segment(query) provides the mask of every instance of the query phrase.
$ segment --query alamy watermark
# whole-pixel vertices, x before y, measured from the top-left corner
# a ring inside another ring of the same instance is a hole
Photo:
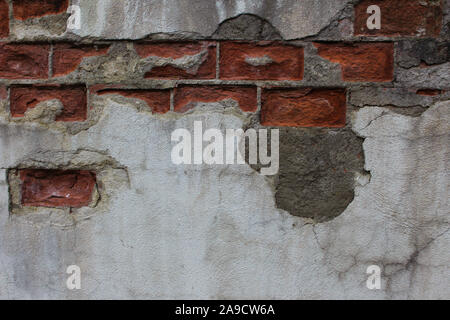
[[[381,268],[377,265],[371,265],[367,267],[366,272],[369,275],[366,281],[366,287],[371,290],[377,289],[376,290],[382,289],[381,288]]]
[[[81,10],[79,5],[77,4],[73,4],[68,7],[68,8],[66,12],[71,14],[70,15],[67,21],[67,30],[80,30],[81,28]]]
[[[75,265],[71,265],[67,267],[66,272],[66,273],[70,275],[67,279],[66,281],[66,285],[69,290],[73,290],[77,289],[77,290],[81,289],[81,270],[79,266]]]
[[[171,155],[172,162],[177,165],[184,164],[201,164],[218,165],[245,164],[247,159],[249,164],[255,165],[260,163],[261,167],[260,173],[263,175],[273,175],[277,173],[279,168],[279,129],[257,129],[250,128],[245,131],[242,129],[226,129],[224,132],[218,129],[212,128],[208,129],[203,132],[203,126],[202,121],[194,121],[194,127],[193,134],[187,129],[181,128],[174,130],[171,136],[171,140],[178,143],[172,148]],[[268,144],[269,136],[270,134],[270,144]],[[204,146],[204,142],[208,143]]]
[[[379,6],[377,5],[371,5],[367,8],[366,13],[371,14],[368,18],[366,24],[369,30],[380,29],[381,29],[381,11]]]

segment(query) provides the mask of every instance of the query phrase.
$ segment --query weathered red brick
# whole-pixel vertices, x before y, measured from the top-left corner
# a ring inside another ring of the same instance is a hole
[[[6,0],[0,0],[0,38],[3,38],[8,37],[9,33],[9,6]]]
[[[346,93],[345,89],[322,89],[300,88],[279,88],[277,89],[264,89],[262,93],[261,118],[261,124],[267,126],[313,127],[344,127],[346,123]]]
[[[0,78],[17,79],[31,79],[48,78],[48,67],[49,45],[15,44],[0,43]]]
[[[237,102],[240,108],[245,112],[254,112],[257,108],[257,94],[256,87],[244,86],[193,86],[188,85],[175,88],[174,93],[174,111],[179,112],[184,112],[194,107],[196,103],[202,103],[219,102],[227,99],[231,99]]]
[[[81,45],[69,44],[66,43],[62,44],[56,44],[53,50],[53,76],[60,76],[68,74],[76,70],[79,65],[85,57],[98,56],[106,54],[108,52],[109,46],[107,45],[99,45],[95,46],[89,45]]]
[[[443,93],[443,90],[437,89],[420,89],[416,91],[416,94],[428,96],[432,96],[439,95]]]
[[[438,36],[441,30],[443,13],[442,12],[442,4],[440,0],[364,0],[355,6],[355,35],[380,36],[418,36],[423,37]],[[381,29],[368,30],[367,26],[367,20],[370,15],[366,11],[370,5],[379,5],[381,13]]]
[[[72,207],[77,208],[89,205],[92,200],[92,196],[96,181],[96,173],[83,170],[58,170],[36,169],[23,169],[18,171],[21,182],[21,201],[22,205],[27,206],[54,207]]]
[[[42,17],[40,16],[60,14],[66,12],[69,4],[69,0],[13,0],[13,15],[15,19],[24,20],[31,18]]]
[[[187,42],[185,43],[145,43],[135,44],[136,51],[141,58],[147,58],[152,57],[155,59],[162,58],[167,60],[160,66],[155,66],[145,74],[145,78],[165,78],[178,79],[182,78],[189,79],[211,79],[215,78],[216,72],[216,42]],[[187,58],[191,60],[182,62],[181,58]]]
[[[55,118],[56,121],[84,121],[87,117],[87,100],[86,87],[82,85],[45,85],[41,86],[35,85],[19,85],[10,87],[10,110],[12,117],[23,117],[27,110],[34,107],[38,104],[47,100],[58,99],[63,105],[62,113]]]
[[[279,43],[267,42],[252,43],[227,41],[222,43],[220,47],[220,70],[219,74],[221,79],[249,80],[300,80],[303,78],[304,60],[303,48]]]
[[[7,88],[5,86],[1,86],[0,84],[0,100],[8,99],[7,98]]]
[[[324,58],[341,65],[343,81],[378,82],[393,81],[394,65],[394,48],[393,43],[356,43],[352,44],[330,43],[314,43],[318,50],[318,54]]]
[[[112,94],[117,94],[126,97],[130,98],[134,98],[142,100],[147,103],[147,104],[154,113],[167,113],[170,109],[170,89],[161,90],[145,89],[129,89],[107,88],[102,88],[94,92],[99,95]]]

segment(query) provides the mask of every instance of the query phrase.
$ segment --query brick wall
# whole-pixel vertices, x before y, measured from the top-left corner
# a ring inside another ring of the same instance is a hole
[[[82,122],[89,119],[92,106],[88,103],[93,96],[117,95],[143,101],[153,113],[160,114],[171,112],[181,113],[188,112],[198,103],[232,100],[244,112],[257,114],[262,126],[341,128],[348,126],[348,101],[354,89],[362,86],[386,88],[406,88],[397,78],[403,62],[426,69],[440,62],[438,58],[448,59],[448,43],[439,39],[442,27],[442,1],[364,0],[355,5],[353,17],[353,34],[344,41],[315,38],[286,41],[245,41],[225,39],[195,39],[175,41],[140,40],[135,42],[62,38],[43,39],[32,42],[20,42],[10,31],[9,26],[18,21],[25,21],[47,16],[64,14],[69,1],[12,1],[0,0],[0,98],[6,100],[11,118],[22,119],[29,110],[46,101],[58,99],[64,108],[53,120],[59,122]],[[20,172],[22,199],[23,206],[61,206],[78,207],[88,205],[95,181],[95,172],[80,170],[61,171],[27,168]],[[380,5],[383,21],[381,30],[369,30],[366,25],[367,16],[366,9],[371,4]],[[406,87],[418,95],[439,95],[446,91],[432,83],[428,86]],[[339,73],[340,77],[333,80],[311,66],[310,61],[317,61]],[[117,66],[117,70],[129,70],[124,73],[110,73],[110,65]],[[425,46],[432,54],[422,54]],[[437,56],[438,61],[428,61]]]

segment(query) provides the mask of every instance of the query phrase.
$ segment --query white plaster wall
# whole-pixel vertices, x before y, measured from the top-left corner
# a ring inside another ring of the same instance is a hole
[[[296,39],[316,34],[330,22],[344,7],[350,0],[234,0],[220,0],[216,1],[206,0],[185,1],[175,0],[102,0],[97,1],[85,0],[72,0],[74,4],[79,4],[81,11],[81,30],[74,30],[74,33],[84,37],[98,37],[112,39],[139,39],[151,34],[164,33],[182,33],[195,34],[199,36],[210,36],[221,22],[244,13],[257,15],[269,21],[277,29],[285,39]]]
[[[372,175],[369,183],[357,186],[355,199],[342,215],[326,223],[315,225],[275,208],[272,187],[266,178],[245,165],[221,166],[176,166],[170,162],[171,132],[176,128],[192,128],[193,120],[204,120],[204,127],[241,127],[245,115],[213,103],[189,115],[172,115],[156,116],[136,110],[132,99],[127,103],[105,98],[103,114],[97,124],[73,136],[33,124],[12,124],[2,117],[0,149],[0,298],[134,298],[245,298],[330,299],[450,298],[448,181],[449,177],[449,130],[450,102],[437,103],[417,118],[396,114],[384,108],[366,107],[353,114],[353,129],[364,138],[366,168]],[[112,157],[128,169],[129,182],[110,180],[111,198],[89,218],[75,219],[73,227],[51,224],[52,216],[35,221],[29,216],[9,216],[5,170],[50,149],[72,151],[82,149],[101,151]],[[365,269],[372,264],[378,264],[383,270],[381,290],[367,290]],[[71,291],[66,288],[66,267],[72,264],[80,265],[82,272],[82,289]]]

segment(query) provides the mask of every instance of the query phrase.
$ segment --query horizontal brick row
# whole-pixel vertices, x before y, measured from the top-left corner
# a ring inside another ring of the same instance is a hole
[[[298,81],[303,79],[304,61],[303,48],[282,43],[260,42],[255,43],[247,42],[230,42],[221,42],[218,75],[216,73],[217,43],[213,42],[169,43],[157,43],[135,44],[136,51],[143,60],[144,64],[148,63],[150,69],[145,73],[144,78],[163,79],[196,79],[251,80],[287,80]],[[394,64],[394,47],[392,43],[371,43],[342,44],[338,43],[315,43],[319,55],[333,62],[340,64],[342,68],[343,80],[351,82],[381,82],[393,80]],[[48,62],[51,49],[49,45],[0,43],[0,78],[7,79],[45,79],[50,75]],[[58,77],[66,75],[76,70],[85,57],[107,55],[109,45],[79,45],[62,43],[54,45],[51,61],[53,77]]]
[[[345,126],[346,95],[344,89],[278,88],[263,88],[261,95],[261,124],[275,126],[334,127]],[[54,119],[58,121],[83,121],[87,119],[87,88],[82,85],[47,85],[14,85],[10,87],[10,111],[13,118],[24,117],[27,110],[36,107],[39,103],[55,99],[61,102],[64,110]],[[173,111],[183,113],[201,104],[231,101],[244,112],[256,112],[258,108],[257,86],[182,85],[173,89]],[[171,110],[171,89],[158,90],[154,89],[129,89],[112,86],[99,85],[91,87],[91,92],[99,96],[108,95],[119,95],[124,97],[143,100],[154,113],[165,113]],[[4,92],[4,99],[8,95]]]
[[[318,127],[343,127],[346,123],[346,88],[317,88],[262,87],[261,91],[260,114],[261,124],[265,126]],[[245,112],[258,112],[258,92],[256,86],[244,85],[180,85],[172,89],[143,89],[127,88],[122,85],[94,85],[89,87],[90,94],[101,96],[111,95],[140,100],[145,103],[153,113],[163,114],[172,110],[178,113],[184,113],[197,106],[213,103],[231,102],[228,106],[238,107]],[[57,100],[62,103],[63,109],[56,117],[54,121],[83,121],[87,119],[88,113],[87,95],[88,91],[87,87],[82,84],[71,85],[49,84],[13,85],[9,87],[9,107],[12,118],[19,118],[24,117],[27,111],[46,101]],[[416,95],[434,96],[442,94],[445,90],[431,89],[416,89]],[[0,100],[8,99],[8,92],[6,87],[0,85]],[[170,101],[173,93],[173,102]]]

